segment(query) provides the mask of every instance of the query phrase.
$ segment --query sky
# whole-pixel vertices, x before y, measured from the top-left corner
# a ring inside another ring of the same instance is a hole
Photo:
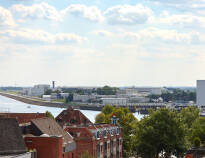
[[[196,86],[196,79],[205,79],[205,0],[59,0],[0,0],[0,86],[31,86],[37,84],[50,84],[54,80],[58,86],[102,86],[106,85],[115,86]]]

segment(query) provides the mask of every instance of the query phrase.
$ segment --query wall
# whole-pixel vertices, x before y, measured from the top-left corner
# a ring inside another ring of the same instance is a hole
[[[200,106],[205,106],[205,80],[197,80],[197,105]]]
[[[37,158],[62,158],[63,151],[62,147],[62,143],[63,143],[62,137],[24,137],[25,143],[28,149],[31,150],[36,149],[37,151]]]

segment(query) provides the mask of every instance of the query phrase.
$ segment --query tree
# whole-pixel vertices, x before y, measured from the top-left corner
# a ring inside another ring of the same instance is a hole
[[[68,103],[73,101],[73,93],[70,93],[68,97],[66,98],[65,102]]]
[[[136,135],[136,145],[136,149],[139,155],[144,158],[149,158],[158,157],[160,153],[165,157],[170,157],[168,156],[174,155],[178,157],[182,157],[187,147],[186,148],[185,130],[181,121],[175,110],[174,111],[162,108],[157,111],[150,110],[149,112],[149,116],[144,117],[138,124]]]
[[[105,114],[103,113],[99,113],[95,118],[95,123],[104,123],[105,121]]]
[[[97,88],[97,94],[102,95],[115,95],[116,93],[118,88],[114,87],[105,86],[101,88]]]
[[[199,109],[195,106],[192,106],[182,109],[180,113],[179,114],[184,124],[186,125],[188,129],[190,129],[194,121],[199,118],[200,114],[199,116]]]
[[[46,111],[45,115],[47,116],[45,117],[53,118],[54,120],[54,117],[51,112],[47,111]]]
[[[47,89],[44,94],[46,95],[50,95],[52,93],[52,89]]]
[[[106,115],[110,114],[114,111],[114,107],[110,105],[105,105],[103,109],[102,108],[102,113],[104,113]]]
[[[194,139],[194,138],[199,137],[202,143],[203,142],[205,141],[205,118],[203,117],[199,117],[192,125],[191,133],[192,143]]]
[[[134,154],[134,145],[136,141],[135,142],[135,137],[137,122],[138,122],[136,118],[134,116],[129,110],[128,108],[115,108],[110,105],[106,105],[102,110],[102,112],[96,116],[95,121],[97,123],[111,123],[111,118],[114,113],[117,116],[118,120],[117,119],[117,124],[122,127],[123,131],[123,142],[124,152],[126,157],[135,155]]]
[[[87,150],[85,153],[80,155],[80,158],[94,158],[92,155],[91,156]]]
[[[193,142],[195,147],[199,148],[201,143],[201,141],[199,137],[195,137]]]

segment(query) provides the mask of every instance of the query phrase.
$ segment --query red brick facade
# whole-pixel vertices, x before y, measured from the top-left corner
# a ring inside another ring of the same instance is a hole
[[[34,148],[37,152],[37,158],[62,158],[63,153],[62,146],[62,137],[25,137],[24,140],[26,145],[29,150],[34,150]]]
[[[69,126],[64,130],[72,134],[76,143],[76,148],[77,156],[78,158],[87,151],[94,157],[101,158],[121,158],[123,157],[122,152],[122,132],[121,128],[118,127],[110,124],[103,124],[99,125],[95,125],[87,127],[77,127]]]
[[[46,117],[45,113],[0,113],[0,117],[12,118],[16,118],[19,124],[29,123],[32,119],[41,118]]]
[[[66,110],[64,110],[56,117],[56,121],[58,122],[61,127],[64,127],[72,125],[81,126],[86,126],[92,124],[92,122],[84,115],[78,110],[75,110],[71,108],[70,108]]]

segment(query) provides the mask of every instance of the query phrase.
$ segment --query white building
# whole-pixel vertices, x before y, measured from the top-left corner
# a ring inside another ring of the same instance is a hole
[[[83,102],[87,102],[91,99],[95,99],[97,97],[93,95],[84,95],[74,94],[73,97],[73,101]]]
[[[69,93],[60,93],[60,96],[65,99],[69,96]]]
[[[127,103],[127,98],[101,98],[102,102],[105,106],[107,104],[114,105],[126,105]]]
[[[51,95],[44,95],[42,96],[43,100],[50,101],[51,101]]]
[[[164,90],[165,92],[165,89],[161,87],[131,87],[133,88],[128,88],[122,89],[117,91],[117,95],[128,95],[128,96],[132,95],[136,95],[143,94],[145,96],[150,95],[148,94],[161,95]]]
[[[205,80],[197,80],[197,105],[200,106],[205,106]]]
[[[29,88],[25,88],[23,91],[23,92],[25,95],[34,96],[42,96],[45,92],[47,90],[50,88],[50,85],[44,84],[38,84],[40,85],[36,85],[33,87]]]

